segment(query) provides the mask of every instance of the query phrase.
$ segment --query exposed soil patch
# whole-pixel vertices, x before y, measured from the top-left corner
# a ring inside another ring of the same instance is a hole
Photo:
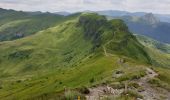
[[[149,68],[146,68],[146,72],[147,74],[143,77],[139,79],[131,81],[129,82],[134,82],[138,84],[140,84],[138,85],[144,89],[141,91],[140,91],[137,89],[128,88],[128,90],[136,91],[138,93],[143,96],[143,97],[144,98],[139,100],[170,100],[170,93],[164,89],[160,88],[156,88],[158,89],[152,87],[151,84],[148,83],[149,80],[153,78],[158,76],[158,74],[153,70]],[[89,100],[99,100],[103,98],[111,95],[112,96],[116,98],[116,97],[121,95],[124,91],[124,87],[123,89],[115,89],[108,85],[101,85],[103,86],[92,87],[94,88],[89,88],[90,93],[87,96],[86,94],[86,99]]]

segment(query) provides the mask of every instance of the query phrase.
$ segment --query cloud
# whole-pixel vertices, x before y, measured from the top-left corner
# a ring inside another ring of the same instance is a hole
[[[134,12],[145,12],[164,13],[169,13],[170,15],[170,0],[131,0],[0,0],[0,7],[3,8],[19,10],[30,11],[48,11],[52,12],[63,11],[68,11],[73,12],[87,10],[91,10],[95,11],[100,10],[122,10]]]

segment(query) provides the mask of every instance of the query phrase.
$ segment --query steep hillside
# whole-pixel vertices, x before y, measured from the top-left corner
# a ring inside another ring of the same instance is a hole
[[[56,26],[56,25],[65,21],[73,18],[77,16],[75,16],[71,15],[66,17],[61,15],[53,14],[49,13],[33,12],[22,12],[10,10],[0,9],[0,41],[14,40],[20,38],[34,34],[39,31],[46,29],[50,27]]]
[[[80,88],[83,86],[90,86],[104,82],[112,80],[113,70],[117,69],[122,66],[120,63],[126,62],[127,66],[135,66],[138,64],[145,64],[150,63],[150,58],[146,52],[144,48],[137,40],[128,30],[127,26],[123,22],[122,20],[117,20],[117,19],[109,21],[103,16],[91,13],[84,13],[78,18],[71,20],[37,33],[34,35],[24,38],[13,41],[3,42],[0,43],[0,72],[1,70],[0,76],[1,80],[0,85],[0,99],[6,100],[17,99],[15,100],[21,99],[46,98],[54,98],[58,93],[63,91],[65,87],[66,88],[74,89],[76,88]],[[143,73],[138,73],[141,67],[131,67],[131,73],[127,73],[130,77],[119,79],[122,80],[130,79],[139,75],[139,77],[143,75]]]
[[[111,20],[108,22],[107,23],[106,18],[103,17],[105,16],[97,16],[97,18],[92,14],[91,16],[88,13],[87,16],[89,16],[91,17],[87,17],[86,18],[86,14],[83,15],[85,16],[81,16],[80,19],[80,24],[83,25],[84,33],[87,38],[91,38],[93,43],[96,46],[94,47],[99,47],[101,46],[107,50],[107,52],[112,53],[120,54],[121,55],[125,55],[142,61],[147,62],[149,61],[149,58],[146,53],[143,49],[143,47],[130,32],[129,32],[127,27],[122,20],[116,19],[118,20]],[[134,50],[133,51],[133,52],[130,51]]]
[[[165,53],[169,53],[170,55],[170,45],[165,43],[162,43],[158,41],[151,38],[145,36],[139,35],[135,34],[137,35],[135,35],[140,42],[141,43],[146,46],[154,48],[159,50]]]
[[[170,52],[169,54],[170,49],[170,45],[168,44],[161,43],[153,39],[147,37],[145,36],[137,35],[136,34],[137,38],[141,44],[145,45],[146,49],[146,50],[148,53],[151,59],[152,65],[156,67],[153,67],[154,70],[157,71],[158,75],[158,77],[155,77],[157,78],[151,80],[150,82],[155,88],[155,86],[158,87],[163,87],[169,90],[170,88],[170,76],[169,78],[170,72]],[[170,92],[169,94],[166,96],[169,96]]]
[[[130,31],[136,34],[144,35],[152,38],[157,40],[161,42],[168,43],[170,43],[169,36],[170,38],[170,32],[169,27],[170,29],[170,23],[162,22],[160,22],[158,18],[157,18],[152,14],[147,14],[141,17],[127,16],[125,16],[120,19],[123,19],[126,23],[129,28]]]
[[[158,67],[163,67],[170,68],[170,61],[169,63],[170,57],[170,45],[168,44],[162,43],[160,42],[145,36],[137,35],[135,35],[141,44],[145,45],[146,49],[146,50],[151,58],[151,60],[152,64]]]

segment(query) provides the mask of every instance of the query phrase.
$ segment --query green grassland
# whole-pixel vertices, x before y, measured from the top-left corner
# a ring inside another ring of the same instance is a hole
[[[57,14],[45,13],[34,13],[36,14],[29,12],[19,12],[11,10],[6,10],[2,9],[2,11],[0,11],[1,14],[0,19],[0,41],[4,41],[13,40],[24,37],[34,34],[42,30],[44,30],[51,27],[55,26],[65,21],[70,20],[78,16],[79,14],[79,13],[68,16],[56,15]]]
[[[144,45],[145,45],[152,48],[157,49],[162,52],[166,53],[170,53],[170,45],[168,44],[162,43],[151,38],[145,36],[139,35],[135,35],[140,42],[141,43]]]
[[[155,56],[150,57],[149,53],[143,45],[139,43],[135,36],[132,35],[128,30],[127,26],[121,20],[117,19],[112,20],[108,21],[104,16],[100,16],[96,14],[88,13],[83,13],[78,17],[74,17],[78,15],[72,15],[70,19],[62,23],[44,30],[40,31],[33,35],[23,38],[17,40],[11,41],[0,42],[0,85],[0,99],[5,100],[20,100],[27,99],[34,100],[49,99],[57,99],[58,95],[66,88],[72,89],[76,89],[80,88],[84,86],[90,87],[98,84],[105,83],[113,81],[122,81],[129,80],[134,78],[143,76],[145,74],[144,71],[145,66],[150,66],[152,62],[152,57]],[[125,72],[125,76],[123,76],[119,79],[114,80],[112,77],[113,71],[121,69]],[[125,59],[126,66],[122,66],[119,62],[120,59]],[[21,20],[13,23],[18,24],[23,22],[27,22],[27,20]],[[160,73],[166,70],[160,68]],[[8,23],[5,27],[12,27]],[[110,56],[105,55],[104,48],[106,49],[106,53]],[[163,73],[160,77],[166,77]]]
[[[170,61],[169,63],[170,59],[170,51],[169,53],[170,49],[170,45],[169,44],[165,44],[152,39],[145,36],[137,35],[136,36],[137,38],[141,44],[145,45],[145,48],[151,58],[151,61],[154,66],[161,67],[166,67],[170,68]]]
[[[154,66],[153,69],[160,75],[155,79],[151,81],[153,82],[150,82],[158,87],[161,87],[166,88],[169,92],[170,90],[170,76],[169,78],[170,72],[170,53],[169,55],[170,48],[169,44],[164,44],[150,38],[143,36],[137,35],[136,34],[137,38],[141,44],[145,45],[145,48],[151,58],[152,65]]]

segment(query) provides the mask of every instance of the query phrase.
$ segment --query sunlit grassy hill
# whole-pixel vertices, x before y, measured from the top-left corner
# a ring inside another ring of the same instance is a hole
[[[51,27],[55,26],[67,20],[73,19],[74,18],[78,16],[80,14],[75,14],[68,16],[64,16],[50,13],[32,12],[28,12],[16,11],[10,10],[0,9],[0,41],[14,40],[20,38],[28,36],[36,33],[42,30],[44,30]]]
[[[153,58],[159,56],[151,52],[152,48],[142,45],[135,36],[130,33],[127,27],[122,20],[116,19],[108,21],[105,16],[101,16],[94,13],[82,13],[82,14],[69,15],[66,19],[62,20],[46,29],[42,29],[36,33],[30,36],[12,41],[8,41],[0,42],[0,80],[0,99],[4,100],[8,100],[15,99],[13,100],[34,99],[58,99],[65,89],[78,90],[83,87],[89,87],[104,83],[107,84],[114,81],[120,81],[120,82],[134,79],[139,78],[145,75],[145,67],[153,65]],[[164,77],[168,80],[160,80],[166,83],[168,83],[170,79],[164,73],[168,73],[169,70],[166,70],[160,67],[160,69],[157,69],[161,76],[159,77]],[[124,75],[117,79],[113,80],[113,74],[116,70],[120,70],[124,71]]]
[[[32,99],[37,97],[41,97],[45,95],[51,98],[59,92],[63,91],[65,87],[73,89],[78,88],[84,86],[90,86],[111,80],[112,76],[113,70],[117,69],[122,66],[118,63],[120,59],[125,59],[127,63],[131,66],[135,66],[138,64],[150,64],[150,58],[142,45],[137,41],[136,37],[129,32],[127,27],[122,20],[117,19],[109,21],[103,16],[98,15],[93,13],[84,13],[77,17],[73,17],[78,15],[73,15],[72,19],[50,28],[42,30],[34,35],[28,36],[28,37],[12,41],[1,42],[0,45],[0,76],[1,80],[0,85],[1,86],[0,93],[0,99],[7,100],[5,99],[11,100],[12,99],[16,100],[21,99]]]

